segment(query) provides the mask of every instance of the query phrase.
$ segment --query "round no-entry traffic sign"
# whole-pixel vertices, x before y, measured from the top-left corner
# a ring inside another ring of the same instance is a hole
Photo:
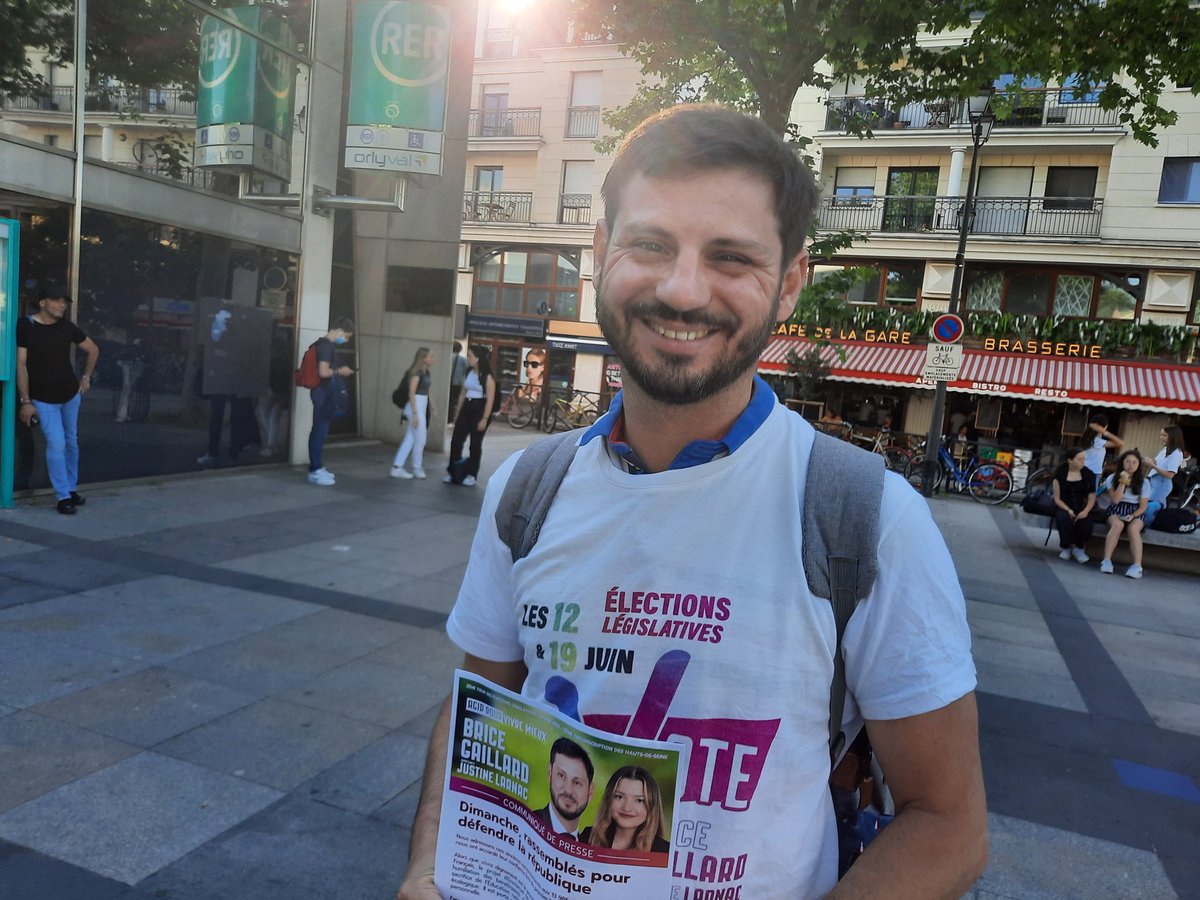
[[[944,343],[956,343],[962,338],[964,331],[964,322],[959,316],[952,314],[942,314],[934,322],[932,328],[932,335],[937,342]]]

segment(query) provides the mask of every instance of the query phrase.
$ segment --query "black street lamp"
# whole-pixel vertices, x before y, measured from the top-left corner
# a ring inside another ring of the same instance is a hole
[[[972,151],[967,188],[960,216],[958,242],[948,312],[957,315],[960,305],[967,238],[974,221],[977,165],[979,149],[988,141],[996,118],[990,107],[990,101],[994,88],[986,84],[978,94],[968,99],[968,113],[971,129]],[[926,455],[922,491],[926,497],[932,496],[937,469],[940,463],[941,428],[945,412],[946,381],[938,381],[935,390],[934,402],[926,445]]]

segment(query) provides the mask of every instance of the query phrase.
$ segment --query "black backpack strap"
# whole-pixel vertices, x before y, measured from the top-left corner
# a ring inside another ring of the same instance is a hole
[[[495,520],[500,539],[509,547],[514,564],[528,554],[538,539],[542,525],[559,487],[576,453],[582,429],[555,434],[538,440],[525,449],[515,464],[504,489],[495,514]]]
[[[868,597],[876,579],[880,512],[885,467],[883,457],[817,431],[809,461],[802,514],[802,559],[809,590],[815,596],[830,600],[837,625],[834,673],[830,689],[829,745],[832,760],[836,762],[845,746],[846,736],[840,732],[846,692],[844,655],[842,647],[845,628],[859,601]]]

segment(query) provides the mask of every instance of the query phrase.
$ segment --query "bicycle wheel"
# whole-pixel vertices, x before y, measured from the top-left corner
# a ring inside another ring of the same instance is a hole
[[[1043,468],[1035,471],[1027,477],[1026,481],[1021,491],[1026,495],[1036,494],[1050,491],[1054,472],[1054,468]]]
[[[530,424],[534,417],[535,405],[532,401],[522,398],[517,398],[513,403],[508,413],[508,423],[513,427],[519,429],[524,428]]]
[[[911,451],[898,447],[888,447],[883,449],[882,454],[884,458],[886,467],[901,474],[906,474],[908,465],[913,455]]]
[[[919,492],[924,493],[926,457],[923,453],[912,455],[904,471],[906,479]],[[941,465],[940,460],[934,473],[934,479],[931,493],[936,493],[941,487],[944,476]]]
[[[971,497],[978,502],[993,505],[1004,502],[1012,493],[1012,475],[1008,468],[1002,464],[989,462],[978,466],[971,471],[967,480],[967,489]]]
[[[552,433],[559,428],[560,411],[557,404],[553,404],[546,411],[540,422],[541,430],[546,433]]]

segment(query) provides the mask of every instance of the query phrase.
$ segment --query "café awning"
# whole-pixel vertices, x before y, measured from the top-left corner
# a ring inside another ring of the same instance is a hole
[[[1100,405],[1140,411],[1200,415],[1200,366],[1109,359],[1090,360],[991,352],[967,347],[959,379],[946,385],[952,391],[987,395],[1019,397],[1056,402]],[[932,389],[934,385],[921,380],[926,348],[921,345],[881,345],[857,342],[819,347],[821,358],[831,367],[830,380]],[[788,352],[802,353],[816,345],[802,338],[775,337],[760,358],[759,372],[786,373]],[[840,357],[837,347],[845,349],[845,360]]]

